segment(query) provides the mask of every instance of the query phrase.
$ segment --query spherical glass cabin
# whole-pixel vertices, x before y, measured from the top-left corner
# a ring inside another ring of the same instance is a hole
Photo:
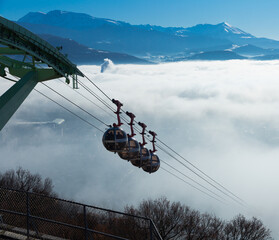
[[[131,160],[131,162],[134,166],[141,167],[148,163],[149,162],[151,157],[150,153],[148,149],[141,146],[140,147],[140,151],[138,156],[137,157],[137,158]]]
[[[125,147],[127,143],[128,139],[127,134],[120,128],[115,126],[110,128],[104,133],[102,141],[105,148],[109,151],[113,152],[117,152],[122,151]]]
[[[118,152],[119,157],[125,160],[130,160],[134,159],[138,157],[140,153],[140,146],[138,142],[133,138],[132,137],[128,137],[128,141],[126,145],[122,151]]]
[[[159,168],[160,166],[160,162],[159,157],[155,154],[151,152],[150,151],[151,156],[150,160],[144,165],[143,164],[142,169],[146,172],[152,173],[156,172]]]

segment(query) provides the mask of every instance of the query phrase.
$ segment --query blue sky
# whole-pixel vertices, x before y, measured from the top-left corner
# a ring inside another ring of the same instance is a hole
[[[214,24],[226,21],[232,25],[240,28],[258,37],[267,37],[279,40],[279,33],[278,29],[279,21],[278,13],[279,7],[279,0],[139,0],[54,0],[0,0],[0,15],[12,20],[16,20],[31,11],[39,11],[46,12],[57,9],[62,10],[87,13],[96,17],[102,17],[125,21],[134,24],[148,24],[166,26],[182,26],[186,27],[195,25],[201,23],[210,23]]]

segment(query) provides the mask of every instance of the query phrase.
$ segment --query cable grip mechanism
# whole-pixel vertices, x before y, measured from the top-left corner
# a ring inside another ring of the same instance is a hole
[[[153,153],[157,151],[155,145],[155,141],[156,143],[155,139],[157,135],[155,132],[151,131],[149,131],[149,133],[153,138],[151,142],[152,142],[153,150],[150,151]]]
[[[143,123],[139,122],[138,121],[139,126],[143,127],[142,128],[142,132],[140,133],[142,136],[142,143],[139,144],[142,146],[142,147],[148,143],[145,141],[145,131],[147,126]]]
[[[126,113],[131,119],[130,123],[127,125],[130,125],[131,130],[131,134],[128,134],[128,137],[132,137],[131,138],[135,136],[136,134],[135,135],[133,127],[134,123],[133,124],[134,120],[135,116],[136,117],[133,113],[126,111]]]
[[[118,111],[114,112],[117,116],[118,123],[117,124],[115,123],[112,125],[115,127],[119,127],[124,124],[122,123],[121,122],[120,116],[121,112],[121,107],[124,105],[118,100],[112,99],[112,102],[117,106],[117,110]]]

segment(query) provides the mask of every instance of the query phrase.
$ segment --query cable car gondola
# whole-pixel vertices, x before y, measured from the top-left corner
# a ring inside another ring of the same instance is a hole
[[[142,143],[140,143],[140,150],[139,155],[135,158],[130,160],[133,165],[138,167],[142,167],[143,166],[149,162],[151,157],[150,153],[148,149],[144,147],[147,143],[145,141],[145,130],[147,126],[143,123],[140,122],[138,123],[143,129],[141,133],[142,137]]]
[[[145,172],[152,173],[156,172],[159,168],[160,166],[160,162],[159,157],[155,154],[151,152],[150,151],[151,156],[150,160],[146,164],[142,166],[142,168]]]
[[[108,151],[115,152],[115,153],[123,150],[125,147],[127,143],[128,139],[126,134],[122,129],[117,126],[114,126],[110,128],[104,133],[102,141],[103,141],[103,144]]]
[[[140,146],[140,151],[139,155],[135,158],[130,160],[133,165],[140,168],[141,167],[142,167],[150,161],[151,156],[149,150],[143,146]]]
[[[128,161],[132,159],[138,158],[138,157],[140,153],[140,146],[138,142],[133,138],[136,134],[134,133],[133,126],[134,125],[133,123],[135,116],[133,113],[127,112],[125,113],[131,118],[131,122],[129,124],[131,128],[131,134],[128,134],[128,141],[126,145],[123,150],[118,152],[119,157],[125,160],[129,160]]]
[[[153,150],[150,150],[150,159],[147,163],[142,166],[142,169],[146,172],[153,173],[157,171],[159,169],[160,165],[160,160],[158,156],[154,153],[157,151],[155,147],[155,138],[157,134],[155,132],[149,131],[149,132],[153,137],[152,141],[151,141],[153,145]]]
[[[123,104],[117,100],[112,99],[112,102],[117,105],[117,110],[115,113],[117,114],[118,124],[113,123],[113,127],[111,127],[104,133],[102,141],[104,146],[107,150],[115,153],[118,152],[122,151],[125,147],[128,141],[128,139],[127,134],[119,127],[124,123],[121,123],[120,116],[120,109]]]

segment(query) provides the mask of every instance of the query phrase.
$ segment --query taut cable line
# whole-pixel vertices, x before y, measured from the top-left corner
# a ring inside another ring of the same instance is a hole
[[[203,188],[212,194],[220,198],[225,201],[227,200],[224,198],[212,191],[208,188],[199,183],[193,179],[182,172],[180,171],[176,168],[166,162],[162,160],[160,161],[162,162],[172,169],[179,173],[196,184],[199,186]]]
[[[169,171],[163,167],[161,167],[161,169],[173,176],[178,179],[182,181],[188,185],[199,191],[204,194],[212,198],[221,203],[226,204],[226,203],[220,200],[204,191],[198,188],[192,184],[186,181],[175,174]]]
[[[34,89],[35,91],[46,98],[59,106],[65,110],[69,112],[73,115],[75,116],[89,125],[100,131],[100,132],[104,133],[104,131],[99,128],[85,119],[80,116],[69,109],[56,101],[51,98],[45,94],[40,91],[36,89]],[[2,77],[8,80],[13,82],[17,82],[18,81],[7,77]]]
[[[216,189],[220,192],[239,204],[242,205],[246,202],[243,200],[231,191],[215,180],[203,171],[201,170],[193,164],[188,160],[179,154],[174,150],[157,137],[157,139],[160,143],[164,145],[164,147],[158,145],[157,143],[158,148],[159,148],[185,167],[192,172],[201,179]],[[99,87],[90,79],[85,75],[89,82],[95,86],[105,97],[111,101],[111,98]],[[189,164],[191,165],[189,166],[188,166],[164,149],[165,146],[166,147],[170,150]],[[128,125],[128,120],[122,116],[122,118]],[[198,173],[194,170],[190,167],[192,167],[200,172],[201,174]],[[134,129],[138,132],[140,131],[136,128]],[[123,110],[122,108],[122,112],[125,112],[124,108]],[[137,121],[134,122],[138,123]]]
[[[157,139],[158,141],[174,153],[185,161],[201,173],[212,181],[218,185],[226,191],[244,203],[246,202],[240,198],[225,187],[223,185],[216,181],[208,175],[203,171],[201,170],[193,164],[188,160],[181,155],[176,151],[174,150],[158,138]]]
[[[101,123],[108,127],[110,126],[103,121],[86,110],[78,105],[79,104],[74,103],[74,102],[67,98],[63,95],[52,88],[44,83],[40,83],[45,86],[57,94],[61,97],[63,98],[75,106],[89,115]]]

